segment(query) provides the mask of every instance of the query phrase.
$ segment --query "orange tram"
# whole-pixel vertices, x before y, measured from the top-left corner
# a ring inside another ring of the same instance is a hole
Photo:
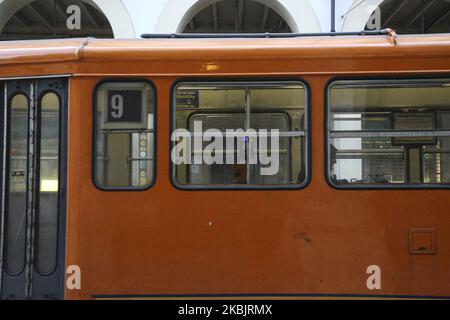
[[[390,31],[371,35],[265,37],[177,37],[130,40],[71,39],[0,43],[0,249],[1,299],[63,299],[216,297],[301,299],[306,298],[449,298],[450,290],[450,34],[398,36]]]

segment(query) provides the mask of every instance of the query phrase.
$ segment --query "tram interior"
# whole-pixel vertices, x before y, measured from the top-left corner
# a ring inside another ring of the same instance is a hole
[[[229,148],[224,137],[223,145],[215,149],[213,154],[223,159],[223,163],[199,164],[194,163],[176,166],[175,171],[176,183],[183,185],[290,185],[301,184],[305,178],[305,141],[306,137],[305,108],[306,101],[304,85],[300,84],[268,84],[264,85],[248,83],[242,84],[223,84],[214,85],[188,84],[178,86],[176,94],[175,128],[184,129],[194,133],[195,129],[195,123],[201,123],[203,133],[212,128],[224,133],[228,130],[244,130],[252,129],[258,132],[262,130],[278,130],[280,134],[278,146],[272,145],[272,136],[267,136],[267,145],[262,144],[260,135],[255,141],[252,137],[235,137],[233,143],[234,148]],[[250,160],[250,149],[265,152],[274,158],[279,157],[279,167],[276,173],[267,175],[261,174],[261,168],[270,166],[258,160],[254,164]],[[238,139],[245,139],[245,163],[238,161],[239,145]],[[192,140],[192,161],[196,153],[203,152],[212,141],[203,141],[201,150],[196,149]],[[226,159],[232,153],[233,164]]]
[[[96,111],[96,135],[95,148],[96,154],[95,177],[97,185],[106,188],[136,188],[140,189],[149,187],[153,179],[154,159],[154,93],[152,87],[147,82],[109,82],[100,86],[97,92]]]
[[[330,89],[330,111],[329,115],[330,161],[331,178],[338,184],[446,184],[450,183],[450,81],[429,81],[413,83],[389,82],[368,84],[352,82],[337,84]]]

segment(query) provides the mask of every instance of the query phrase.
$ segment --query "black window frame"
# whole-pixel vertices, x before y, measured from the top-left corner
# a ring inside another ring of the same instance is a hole
[[[157,109],[157,88],[153,81],[147,78],[127,78],[120,77],[116,78],[109,78],[103,79],[97,83],[93,91],[92,126],[93,130],[92,137],[92,181],[95,187],[101,191],[114,192],[119,192],[123,191],[130,192],[143,192],[152,189],[156,183],[157,175],[157,148],[158,132]],[[147,84],[152,88],[153,94],[153,129],[154,127],[153,138],[154,142],[153,147],[153,167],[151,180],[147,187],[106,187],[101,185],[97,180],[96,161],[97,157],[97,98],[98,92],[102,85],[110,83],[135,83],[139,82]]]
[[[362,83],[366,83],[372,81],[416,81],[418,82],[426,80],[441,80],[450,79],[450,74],[430,74],[393,75],[377,76],[365,76],[357,77],[351,76],[347,77],[343,76],[338,76],[330,78],[327,82],[324,89],[324,116],[323,121],[324,125],[323,129],[324,139],[324,173],[326,182],[331,188],[342,191],[372,191],[376,190],[399,191],[436,190],[450,190],[450,184],[426,184],[422,183],[418,184],[413,184],[409,183],[405,184],[390,185],[384,184],[385,185],[366,184],[368,185],[357,184],[353,185],[349,184],[345,184],[339,185],[334,182],[331,176],[330,163],[330,136],[331,128],[329,127],[330,101],[330,90],[335,82],[346,81],[357,81]]]
[[[5,94],[6,100],[5,98],[6,105],[3,109],[6,122],[6,130],[3,129],[5,135],[4,140],[4,161],[3,165],[5,170],[4,182],[4,201],[3,205],[5,209],[4,224],[2,227],[5,231],[3,233],[3,246],[2,250],[3,258],[3,266],[5,273],[12,277],[16,277],[23,273],[26,268],[26,230],[25,233],[25,244],[22,269],[18,272],[14,273],[9,270],[8,262],[6,258],[8,247],[8,235],[10,231],[7,227],[10,213],[9,211],[10,195],[10,181],[8,176],[11,168],[11,142],[12,128],[11,124],[12,120],[12,102],[15,97],[22,95],[26,98],[27,102],[27,149],[26,169],[27,167],[26,176],[26,191],[29,187],[29,169],[30,161],[29,156],[30,152],[29,148],[30,140],[30,107],[32,99],[29,93],[21,89],[16,89],[9,94]],[[26,199],[25,208],[28,208],[29,204],[29,199],[26,192]],[[28,223],[28,217],[25,212],[25,222]],[[5,82],[5,88],[8,89],[8,84]]]
[[[312,132],[311,128],[312,124],[311,117],[311,98],[312,94],[309,82],[302,78],[297,77],[293,78],[267,78],[263,77],[257,78],[223,77],[206,78],[204,77],[195,78],[181,78],[173,83],[170,93],[170,116],[169,137],[171,137],[175,128],[176,96],[177,88],[184,84],[198,84],[229,83],[237,82],[242,83],[295,83],[300,84],[304,87],[305,93],[305,129],[303,130],[306,134],[304,145],[305,153],[305,180],[300,184],[270,186],[264,185],[245,185],[239,186],[235,185],[231,186],[221,185],[185,185],[177,183],[176,174],[176,167],[173,163],[171,157],[171,152],[176,144],[169,139],[169,160],[170,164],[169,173],[169,179],[173,187],[182,191],[289,191],[302,190],[308,187],[312,178],[312,155],[311,140]]]
[[[63,130],[64,122],[62,118],[64,114],[64,103],[59,92],[53,89],[49,89],[42,91],[37,99],[37,104],[35,120],[36,120],[36,129],[35,138],[36,136],[35,153],[36,160],[35,169],[35,179],[34,183],[35,193],[35,202],[34,207],[36,217],[39,217],[41,209],[40,207],[41,195],[40,185],[41,179],[41,163],[42,151],[41,147],[42,137],[42,99],[48,94],[55,94],[58,99],[59,116],[58,139],[58,182],[57,200],[57,219],[56,223],[57,227],[56,234],[56,250],[55,263],[51,272],[41,272],[38,266],[40,258],[40,253],[37,247],[34,249],[35,272],[42,276],[49,276],[55,273],[58,267],[58,255],[60,243],[59,240],[61,231],[59,227],[61,210],[61,176],[64,169],[63,162],[61,161],[64,141]],[[36,246],[38,243],[41,230],[40,231],[39,221],[37,218],[36,223],[35,232]]]

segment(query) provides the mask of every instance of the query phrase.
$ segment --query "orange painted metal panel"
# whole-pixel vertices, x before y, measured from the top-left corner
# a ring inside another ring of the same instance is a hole
[[[383,37],[361,37],[255,40],[135,40],[131,41],[91,40],[77,61],[61,62],[53,54],[57,51],[68,60],[73,59],[77,41],[67,53],[43,42],[42,49],[50,52],[33,64],[25,64],[35,55],[3,54],[0,46],[0,77],[15,75],[74,74],[70,82],[68,175],[67,265],[80,265],[82,272],[82,290],[66,290],[67,299],[88,299],[95,295],[231,294],[342,294],[371,295],[450,296],[450,198],[447,190],[371,190],[339,191],[328,186],[325,179],[324,156],[324,92],[327,81],[336,76],[412,76],[450,74],[450,35],[435,36],[400,36],[398,46],[394,46]],[[312,163],[312,179],[307,189],[294,191],[181,191],[172,186],[169,179],[170,97],[173,84],[182,77],[218,77],[303,78],[311,87]],[[92,103],[94,88],[99,81],[114,77],[141,77],[151,80],[157,88],[157,175],[154,187],[143,192],[106,192],[95,188],[92,179],[93,108]],[[409,251],[409,231],[413,228],[435,228],[437,252],[433,255],[411,255]],[[367,267],[374,264],[382,267],[382,290],[371,291],[366,287]],[[7,65],[5,60],[21,66]]]

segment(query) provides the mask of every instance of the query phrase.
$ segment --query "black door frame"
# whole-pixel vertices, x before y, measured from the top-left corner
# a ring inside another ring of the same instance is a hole
[[[0,81],[0,144],[0,299],[1,297],[2,288],[3,260],[3,250],[4,228],[3,229],[4,222],[3,212],[4,192],[3,187],[4,189],[5,182],[3,179],[4,164],[4,160],[6,156],[6,152],[4,148],[4,140],[6,137],[5,133],[6,127],[5,115],[6,101],[5,103],[6,95],[6,84]]]
[[[0,235],[0,299],[64,299],[65,259],[66,212],[67,151],[68,78],[64,77],[53,78],[44,78],[0,81],[0,90],[3,86],[0,107],[0,114],[3,130],[0,130],[1,146],[0,174],[1,198],[0,209],[4,208],[0,222],[0,227],[2,231]],[[4,164],[7,157],[8,148],[4,143],[8,141],[7,134],[10,130],[10,124],[8,112],[11,97],[21,91],[27,94],[29,98],[29,124],[35,128],[28,131],[33,135],[33,141],[27,145],[33,150],[28,150],[28,162],[32,161],[32,166],[28,165],[29,172],[33,173],[33,179],[27,179],[27,189],[31,195],[31,206],[27,203],[26,253],[24,270],[16,276],[12,276],[5,272],[4,263],[5,226],[6,204],[6,178],[2,175],[7,173],[7,169]],[[34,264],[37,251],[37,226],[36,207],[38,194],[37,181],[39,174],[36,166],[39,156],[36,152],[39,132],[38,127],[40,123],[39,114],[41,98],[48,92],[55,92],[60,98],[59,145],[59,202],[57,246],[57,263],[56,268],[50,275],[42,275],[37,272]]]

